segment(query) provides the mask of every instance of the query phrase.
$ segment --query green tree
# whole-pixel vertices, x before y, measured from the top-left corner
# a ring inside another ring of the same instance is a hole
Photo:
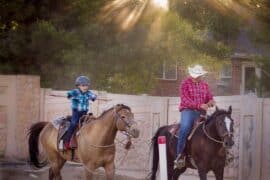
[[[177,62],[184,66],[196,63],[208,64],[212,68],[219,68],[223,62],[230,54],[233,47],[231,43],[237,36],[239,29],[243,24],[240,17],[233,12],[223,13],[211,6],[205,1],[194,0],[186,1],[171,1],[169,10],[164,13],[148,4],[145,8],[136,24],[126,31],[121,31],[117,22],[109,21],[109,23],[100,20],[101,9],[111,2],[107,0],[53,0],[40,0],[10,1],[0,0],[0,73],[31,74],[36,74],[41,76],[42,87],[50,87],[58,89],[70,89],[76,76],[83,74],[91,78],[94,89],[106,90],[112,92],[137,94],[150,92],[156,85],[156,73],[164,62]],[[267,38],[266,28],[268,23],[263,20],[264,24],[261,29],[250,35],[255,42],[269,44]],[[137,4],[127,4],[126,13],[132,15],[136,9]],[[109,18],[121,19],[119,13],[114,12]]]

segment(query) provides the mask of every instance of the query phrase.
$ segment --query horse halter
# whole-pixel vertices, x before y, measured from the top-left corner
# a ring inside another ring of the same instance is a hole
[[[135,124],[135,120],[134,122],[133,120],[127,121],[121,117],[121,115],[117,112],[123,109],[125,108],[121,108],[118,110],[117,111],[115,106],[114,108],[114,111],[115,123],[118,130],[118,125],[119,121],[123,122],[125,126],[124,129],[125,127],[125,131],[123,133],[128,136],[131,136],[129,132],[130,129],[133,124]],[[129,111],[131,114],[130,110]]]
[[[220,136],[222,139],[222,141],[216,139],[212,137],[207,133],[206,129],[205,125],[206,127],[206,122],[203,123],[203,128],[202,126],[204,134],[211,140],[215,142],[223,145],[224,147],[225,141],[224,143],[224,139],[226,136],[231,137],[233,136],[233,133],[228,130],[228,131],[221,135]],[[215,117],[222,115],[224,114],[220,114]]]

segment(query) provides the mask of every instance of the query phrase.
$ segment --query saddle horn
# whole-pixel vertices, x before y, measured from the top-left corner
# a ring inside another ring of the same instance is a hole
[[[228,109],[228,113],[231,114],[232,114],[232,106],[230,105]]]

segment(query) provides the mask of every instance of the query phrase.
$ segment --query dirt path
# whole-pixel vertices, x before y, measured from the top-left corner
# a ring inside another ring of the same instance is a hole
[[[0,180],[48,180],[48,167],[43,168],[39,170],[34,170],[30,168],[27,164],[21,163],[0,163]],[[63,180],[83,180],[84,178],[84,171],[82,167],[82,166],[74,164],[66,164],[62,170],[62,174]],[[95,173],[95,180],[104,180],[105,178],[104,174],[102,170],[97,170]],[[133,178],[125,176],[117,175],[116,174],[116,179],[119,180],[141,180],[139,179]]]
[[[27,163],[23,162],[19,163],[3,162],[0,161],[0,180],[48,180],[48,167],[45,167],[39,170],[33,170]],[[63,180],[84,180],[84,171],[83,167],[79,164],[70,163],[66,163],[64,167],[61,172]],[[120,174],[117,174],[115,179],[118,180],[145,180],[145,178],[141,177],[139,179],[138,175],[131,173],[133,172],[117,172]],[[96,171],[94,176],[94,180],[105,180],[104,171],[101,169]],[[187,175],[182,175],[180,179],[193,180],[199,180],[199,176]],[[216,178],[211,177],[207,177],[210,179],[208,180],[213,180]],[[129,176],[123,175],[118,175],[121,174],[127,174],[129,173]],[[156,179],[159,180],[159,178]]]

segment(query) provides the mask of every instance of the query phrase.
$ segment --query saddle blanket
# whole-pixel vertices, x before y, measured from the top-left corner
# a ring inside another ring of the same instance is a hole
[[[53,126],[58,130],[59,130],[61,124],[62,126],[63,122],[66,118],[64,117],[60,117],[52,121]]]

